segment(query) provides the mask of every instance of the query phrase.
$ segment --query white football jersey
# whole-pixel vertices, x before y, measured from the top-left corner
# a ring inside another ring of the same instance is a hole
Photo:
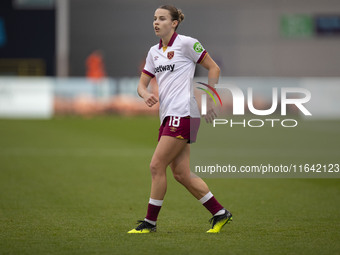
[[[193,93],[193,80],[196,64],[202,62],[207,53],[200,43],[195,39],[184,35],[180,35],[175,32],[171,38],[167,47],[163,49],[161,39],[159,44],[151,47],[148,53],[143,73],[152,77],[156,77],[159,88],[159,99],[160,107],[159,111],[161,123],[166,116],[176,116],[183,117],[187,116],[196,117],[200,117],[198,106]]]

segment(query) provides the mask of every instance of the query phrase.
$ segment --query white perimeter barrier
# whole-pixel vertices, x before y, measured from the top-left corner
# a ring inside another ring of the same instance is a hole
[[[0,118],[51,118],[55,113],[57,102],[70,102],[80,97],[104,104],[110,104],[116,102],[125,102],[126,106],[125,108],[134,102],[138,103],[135,108],[137,113],[146,113],[147,109],[138,110],[143,104],[137,94],[136,90],[139,78],[135,77],[110,78],[94,83],[85,78],[27,78],[5,77],[0,79]],[[272,88],[277,87],[279,92],[281,87],[301,87],[311,91],[311,100],[304,105],[313,115],[307,119],[340,119],[340,78],[287,78],[265,77],[221,77],[219,84],[231,84],[240,88],[246,97],[247,88],[252,88],[254,95],[265,103],[270,105],[272,101]],[[197,77],[194,82],[207,82],[207,77]],[[201,85],[194,83],[194,88]]]

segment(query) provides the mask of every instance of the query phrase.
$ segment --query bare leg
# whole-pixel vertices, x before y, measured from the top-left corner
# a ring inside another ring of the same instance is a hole
[[[202,179],[190,172],[190,145],[186,144],[185,148],[180,152],[175,159],[171,162],[170,166],[172,170],[175,179],[187,188],[190,193],[197,199],[200,199],[210,191],[206,183]]]
[[[151,174],[152,178],[151,192],[150,196],[152,199],[163,200],[167,189],[166,170],[167,166],[183,151],[187,144],[187,140],[183,140],[177,139],[173,137],[167,136],[162,136],[157,146],[152,158],[150,165]]]

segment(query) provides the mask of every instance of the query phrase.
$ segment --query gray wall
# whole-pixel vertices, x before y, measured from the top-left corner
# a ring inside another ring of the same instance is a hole
[[[279,27],[281,14],[340,14],[340,0],[240,0],[216,1],[188,0],[170,2],[182,9],[185,15],[185,19],[178,29],[178,33],[198,38],[210,54],[221,66],[223,76],[287,76],[292,77],[315,76],[340,76],[340,37],[334,38],[302,38],[288,39],[281,36]],[[139,75],[139,68],[147,53],[148,49],[160,40],[153,33],[152,23],[154,10],[160,5],[169,2],[148,0],[144,1],[102,0],[70,0],[70,76],[85,76],[85,59],[94,49],[101,49],[105,55],[105,62],[108,75],[112,77]],[[206,71],[198,67],[198,75],[206,75]]]

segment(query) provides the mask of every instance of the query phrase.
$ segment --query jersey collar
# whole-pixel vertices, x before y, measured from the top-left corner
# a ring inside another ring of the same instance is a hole
[[[174,41],[175,41],[176,38],[178,34],[175,32],[174,32],[167,46],[168,47],[172,46]],[[163,46],[162,43],[162,39],[161,38],[159,44],[159,48],[160,50]]]

